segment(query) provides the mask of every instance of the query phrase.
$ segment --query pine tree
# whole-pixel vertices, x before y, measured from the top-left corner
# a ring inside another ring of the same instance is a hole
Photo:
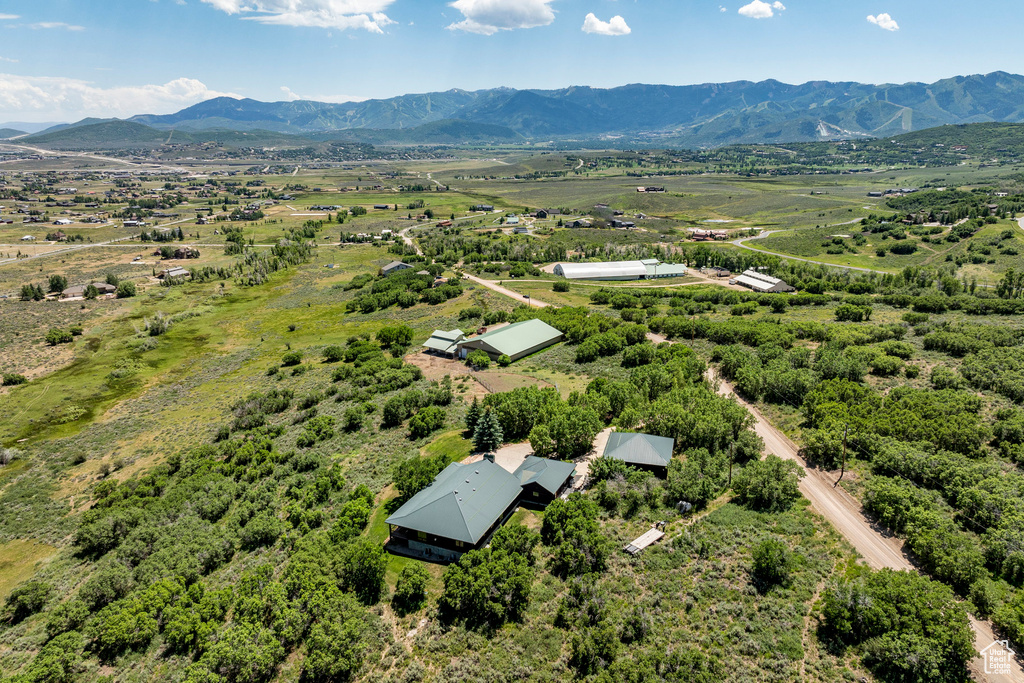
[[[467,412],[465,419],[467,429],[475,432],[477,426],[481,416],[481,407],[477,398],[475,396]]]
[[[483,414],[479,420],[474,435],[474,442],[477,451],[488,452],[495,450],[503,443],[503,434],[501,426],[496,416],[492,411],[488,409]]]

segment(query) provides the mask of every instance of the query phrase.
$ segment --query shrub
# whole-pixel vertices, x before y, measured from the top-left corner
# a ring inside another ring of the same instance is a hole
[[[38,581],[32,581],[16,587],[8,596],[4,613],[6,620],[10,623],[18,623],[31,615],[41,611],[51,594],[52,588],[49,584]]]
[[[421,563],[416,563],[404,567],[397,580],[394,594],[391,601],[393,606],[399,614],[406,614],[419,610],[426,601],[426,589],[429,578],[429,574]]]
[[[789,582],[791,560],[789,552],[785,544],[778,539],[766,539],[755,547],[752,554],[752,576],[759,589],[763,591],[777,585],[785,585]]]
[[[422,438],[439,429],[443,426],[446,415],[444,409],[438,406],[428,406],[419,410],[412,418],[409,423],[409,436],[413,439],[417,439]]]
[[[2,376],[2,386],[14,386],[24,384],[28,381],[24,375],[13,373],[4,373]]]
[[[507,354],[501,354],[497,359],[498,365],[502,367],[507,367],[512,364],[512,360]]]
[[[137,288],[134,282],[127,281],[118,283],[115,296],[119,299],[136,297],[137,293]]]
[[[52,346],[55,346],[59,344],[70,343],[73,341],[73,336],[70,331],[57,328],[51,328],[48,332],[45,338],[46,343]]]
[[[385,577],[388,561],[387,556],[381,544],[368,539],[361,539],[348,546],[341,561],[342,566],[341,575],[344,588],[355,593],[358,599],[365,604],[370,605],[378,603],[386,591]]]
[[[769,454],[764,459],[751,461],[735,478],[734,487],[741,502],[754,509],[773,512],[785,510],[800,496],[798,483],[805,473],[792,461],[784,460],[773,454]]]
[[[570,292],[570,283],[566,280],[561,280],[555,282],[553,286],[553,292]]]
[[[330,345],[325,348],[323,352],[324,362],[333,363],[343,360],[344,356],[344,350],[341,346],[335,345]]]
[[[292,351],[282,355],[282,365],[286,367],[298,365],[302,360],[304,354],[300,351]]]
[[[466,360],[466,364],[471,367],[480,370],[486,369],[490,366],[491,360],[489,355],[485,352],[479,349],[470,352],[467,356]]]

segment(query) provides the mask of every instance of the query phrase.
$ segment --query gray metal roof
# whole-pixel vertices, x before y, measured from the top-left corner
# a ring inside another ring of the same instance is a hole
[[[518,479],[502,467],[488,461],[469,464],[453,463],[440,473],[430,485],[416,494],[385,521],[389,524],[475,545],[520,495],[521,487]]]
[[[613,432],[609,436],[603,456],[623,461],[629,464],[651,466],[667,467],[673,456],[674,440],[670,438],[638,433]]]
[[[451,331],[435,330],[431,336],[424,342],[423,346],[435,350],[447,353],[454,353],[457,348],[457,342],[461,341],[465,336],[463,331],[456,329]]]
[[[484,334],[461,341],[459,345],[474,349],[478,348],[491,349],[494,353],[507,355],[514,358],[518,354],[547,342],[554,343],[562,338],[562,333],[557,329],[538,319],[532,319],[508,325]]]
[[[639,279],[646,277],[647,269],[644,263],[640,261],[619,261],[617,262],[558,263],[554,269],[554,274],[570,279],[634,278]]]
[[[527,457],[514,473],[522,486],[535,483],[553,495],[559,491],[567,479],[574,475],[576,464],[561,461],[553,460],[531,455]]]

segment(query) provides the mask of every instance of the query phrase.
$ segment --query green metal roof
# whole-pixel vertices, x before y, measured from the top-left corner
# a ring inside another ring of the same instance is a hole
[[[503,354],[513,357],[525,351],[545,343],[554,343],[562,338],[562,333],[557,329],[538,319],[532,319],[512,324],[463,341],[459,345],[473,348],[490,347],[496,354]]]
[[[638,433],[631,433],[613,432],[609,436],[604,453],[604,457],[621,460],[629,464],[651,466],[667,467],[673,456],[674,440],[670,438]]]
[[[522,491],[519,480],[503,468],[487,460],[470,464],[453,463],[440,473],[430,485],[415,495],[385,521],[389,524],[475,545],[518,497]]]
[[[567,479],[574,475],[576,464],[543,458],[531,455],[527,457],[514,473],[523,487],[534,482],[553,495],[559,491]]]
[[[454,353],[458,341],[462,340],[465,336],[461,330],[457,329],[451,331],[435,330],[431,336],[424,342],[423,346],[435,350],[448,353]]]

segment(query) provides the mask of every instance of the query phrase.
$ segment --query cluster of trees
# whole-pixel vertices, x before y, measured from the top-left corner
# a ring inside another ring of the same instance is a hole
[[[353,280],[345,289],[363,289],[372,282],[369,293],[361,294],[346,304],[347,310],[368,313],[389,308],[395,304],[403,308],[408,308],[422,301],[434,305],[456,298],[463,293],[461,285],[457,280],[434,288],[435,271],[438,275],[444,267],[433,264],[425,268],[430,274],[419,275],[411,269],[394,273],[371,280],[359,278]]]
[[[966,611],[946,586],[913,573],[884,569],[870,574],[865,578],[849,581],[828,589],[823,596],[823,633],[838,651],[852,646],[862,653],[865,664],[881,679],[896,681],[934,681],[951,683],[964,680],[968,663],[974,655],[973,636]]]

